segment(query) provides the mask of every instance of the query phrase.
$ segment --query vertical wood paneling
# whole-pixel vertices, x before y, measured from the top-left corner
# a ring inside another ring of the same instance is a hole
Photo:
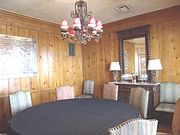
[[[20,79],[18,78],[16,79],[9,79],[9,89],[10,93],[12,93],[18,90],[20,90]],[[18,36],[18,27],[8,26],[7,27],[7,33],[5,34],[16,36]]]
[[[57,72],[56,77],[57,78],[56,82],[57,86],[59,86],[63,85],[64,81],[63,72],[64,74],[63,69],[63,65],[64,65],[63,61],[64,63],[63,56],[63,48],[62,47],[63,45],[61,40],[58,36],[57,34],[55,37],[55,41],[56,53],[57,51],[56,56],[56,68]]]
[[[6,25],[0,25],[0,33],[2,34],[6,34]]]
[[[111,37],[111,34],[108,34],[104,35],[104,36],[102,40],[104,40],[104,45],[107,44],[104,48],[104,65],[105,63],[104,70],[105,76],[104,81],[107,82],[111,79],[110,74],[110,73],[109,69],[111,61],[111,57],[110,57],[112,52],[111,51],[111,44],[110,46],[111,42],[111,39],[110,41]]]
[[[41,102],[41,93],[38,91],[39,92],[35,91],[37,92],[32,92],[31,95],[33,107],[35,105],[41,104],[42,100]]]
[[[20,78],[20,89],[23,90],[30,90],[30,84],[31,86],[30,82],[30,78],[29,77],[27,78]],[[29,37],[29,30],[28,29],[20,28],[19,29],[18,33],[19,31],[18,36],[25,37]]]
[[[119,44],[118,35],[118,33],[111,33],[111,44],[110,42],[111,48],[111,61],[118,61],[119,59],[119,54],[120,52],[118,44]]]
[[[151,58],[160,58],[163,68],[160,72],[160,76],[159,78],[160,82],[169,81],[176,82],[180,83],[180,38],[179,39],[180,31],[180,6],[175,7],[164,10],[146,14],[135,17],[122,20],[114,22],[107,24],[105,24],[104,28],[105,34],[104,32],[103,37],[99,43],[95,44],[94,42],[90,42],[87,46],[83,46],[83,75],[84,79],[89,79],[93,76],[96,76],[95,86],[95,97],[102,97],[102,90],[103,84],[107,82],[112,80],[112,73],[108,70],[110,62],[114,61],[119,60],[119,52],[118,31],[119,31],[140,26],[150,24],[151,26],[150,30],[151,40]],[[93,47],[94,45],[97,47],[96,52],[94,52],[95,49]],[[91,67],[98,67],[96,69]],[[94,59],[97,59],[95,63]],[[91,51],[93,50],[93,54]]]
[[[74,78],[73,69],[74,71],[73,64],[73,56],[69,56],[67,62],[68,67],[67,65],[68,73],[67,71],[68,76],[67,74],[67,81],[68,79],[67,83],[68,84],[72,85],[73,83]],[[72,79],[69,79],[70,77],[70,75]],[[68,49],[68,46],[67,47]]]
[[[9,105],[7,101],[10,101],[7,97],[9,94],[18,90],[27,90],[31,91],[33,105],[36,105],[56,100],[56,93],[55,88],[64,85],[70,85],[74,86],[75,91],[75,95],[80,95],[82,91],[83,74],[82,63],[82,48],[80,45],[76,45],[76,56],[72,57],[68,57],[68,41],[62,40],[59,34],[59,25],[49,23],[35,19],[18,15],[4,11],[0,11],[0,33],[17,36],[28,37],[35,39],[36,45],[37,71],[37,75],[32,77],[20,78],[11,78],[3,80],[0,80],[0,98],[3,98],[0,101],[0,110],[5,110],[0,112],[0,129],[7,129],[7,122],[10,118],[9,113],[10,113],[9,109]],[[6,118],[1,119],[4,115]]]
[[[75,74],[74,79],[74,85],[76,86],[75,89],[75,95],[79,95],[82,94],[82,88],[83,80],[82,82],[83,78],[83,69],[82,64],[79,63],[82,63],[82,46],[80,45],[76,45],[76,55],[74,63],[74,76]]]
[[[49,90],[44,90],[46,91],[40,91],[41,97],[41,103],[46,103],[50,101],[50,97]]]
[[[38,40],[39,36],[38,38],[38,32],[33,30],[29,30],[29,36],[31,39],[32,37],[35,42],[36,46],[36,56],[37,70],[37,74],[35,76],[31,77],[31,91],[41,90],[40,89],[40,66],[39,62],[40,60],[39,49],[39,47],[40,49]]]
[[[162,72],[161,70],[162,75],[161,79],[162,77],[162,79],[167,81],[171,81],[171,74],[169,74],[171,71],[171,66],[166,66],[169,65],[170,65],[170,58],[172,53],[170,45],[168,41],[169,41],[167,32],[169,32],[168,30],[169,28],[167,27],[167,23],[163,23],[160,25],[159,23],[158,39],[160,51],[160,56],[159,56],[161,60],[163,68]],[[169,54],[167,55],[161,55],[161,53],[165,54]]]
[[[96,54],[97,50],[97,46],[98,45],[95,44],[91,45],[91,51],[90,56],[94,58],[92,59],[91,60],[91,67],[90,65],[91,69],[90,67],[91,75],[91,79],[93,79],[96,83],[98,81],[97,74],[97,52]]]
[[[1,106],[0,113],[0,133],[6,132],[4,131],[6,130],[9,123],[7,122],[10,121],[11,114],[10,111],[9,104],[9,100],[6,96],[5,98],[0,98],[0,108]]]
[[[65,85],[66,84],[70,84],[69,81],[70,83],[69,76],[69,70],[71,70],[69,67],[68,62],[69,64],[69,60],[70,58],[68,56],[68,46],[66,42],[63,42],[62,49],[63,47],[63,67],[64,81],[63,79]]]
[[[50,91],[49,89],[49,95],[48,93],[49,97],[49,101],[51,102],[52,101],[56,101],[56,90],[55,89],[51,89]]]
[[[8,79],[3,79],[5,80],[0,80],[0,97],[4,97],[8,96],[9,88],[9,84]],[[0,33],[2,34],[6,34],[6,25],[0,25]]]
[[[0,80],[0,98],[3,97],[7,97],[9,92],[9,89],[8,80],[6,79],[2,80]]]
[[[54,34],[48,34],[48,42],[47,40],[48,44],[48,63],[49,79],[49,88],[55,88],[56,86],[56,54],[55,45],[55,41],[54,36],[55,38]]]
[[[75,90],[75,96],[81,93],[83,79],[95,79],[95,97],[102,97],[103,84],[112,80],[112,74],[109,70],[109,66],[111,61],[119,60],[119,47],[117,30],[118,31],[142,25],[151,24],[151,42],[152,58],[160,58],[162,63],[163,69],[160,73],[160,81],[171,81],[180,82],[179,74],[180,75],[180,37],[179,39],[180,31],[180,13],[179,7],[169,9],[147,14],[104,25],[105,32],[100,42],[96,44],[93,40],[90,44],[81,46],[76,46],[76,57],[68,57],[68,50],[67,41],[61,40],[58,33],[59,29],[58,25],[55,25],[36,20],[37,21],[33,22],[34,19],[20,16],[9,13],[0,13],[1,17],[0,22],[0,33],[19,36],[32,37],[36,39],[37,45],[37,76],[29,78],[21,78],[5,80],[0,80],[0,95],[3,96],[20,89],[30,89],[32,95],[33,105],[34,105],[55,100],[55,88],[59,86],[69,84],[74,86]],[[4,108],[4,107],[1,101],[0,107]],[[3,121],[0,118],[0,123]],[[5,112],[9,109],[5,109]],[[6,101],[7,106],[9,106]]]
[[[48,89],[48,80],[49,82],[48,72],[49,68],[48,70],[48,33],[41,32],[39,33],[39,37],[40,53],[40,85],[41,89]]]
[[[105,69],[104,60],[104,54],[102,50],[104,50],[103,40],[102,42],[101,40],[101,42],[97,44],[97,53],[98,51],[97,56],[97,71],[98,69],[97,74],[98,81],[94,83],[100,84],[103,84],[105,76],[105,73],[103,69]]]
[[[155,24],[153,25],[151,31],[152,35],[151,39],[152,37],[152,58],[160,58],[161,60],[162,65],[163,69],[164,70],[160,71],[160,78],[159,78],[161,82],[167,81],[174,82],[180,82],[180,80],[178,76],[180,72],[179,69],[180,65],[179,64],[180,60],[179,59],[179,55],[180,49],[178,44],[180,43],[178,36],[180,33],[179,34],[180,26],[180,21],[178,19],[176,20],[167,21],[159,24]]]
[[[171,50],[170,64],[171,74],[171,81],[176,82],[180,82],[180,76],[179,78],[180,72],[180,37],[179,39],[180,35],[180,20],[176,20],[178,21],[169,21],[168,24],[169,31],[168,32],[169,40],[168,42],[170,46]]]
[[[89,58],[88,52],[88,48],[87,50],[88,45],[82,47],[83,49],[82,55],[83,57],[82,56],[83,62],[83,76],[84,80],[88,79],[88,72],[87,72],[89,68],[88,67],[88,61],[89,63],[88,56]]]

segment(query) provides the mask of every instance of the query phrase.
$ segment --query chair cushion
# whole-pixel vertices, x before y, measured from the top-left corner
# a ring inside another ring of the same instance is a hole
[[[93,95],[94,93],[94,80],[86,80],[84,81],[83,94],[89,94]]]
[[[175,110],[175,104],[167,103],[161,103],[156,107],[156,111],[168,112],[173,113]]]
[[[76,97],[79,98],[93,98],[93,95],[87,94],[83,94],[79,96]]]
[[[180,98],[180,84],[178,84],[171,82],[164,82],[166,83],[161,83],[160,86],[160,102],[173,103],[175,104],[178,98]]]

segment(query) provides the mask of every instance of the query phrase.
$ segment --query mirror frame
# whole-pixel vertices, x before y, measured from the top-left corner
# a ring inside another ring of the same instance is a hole
[[[145,47],[146,63],[146,67],[148,78],[148,82],[151,82],[151,71],[147,70],[148,60],[151,59],[151,54],[150,37],[150,25],[144,25],[146,26],[142,26],[138,27],[125,30],[121,31],[118,33],[119,37],[120,49],[120,60],[121,74],[124,74],[124,40],[130,39],[134,38],[145,37]]]

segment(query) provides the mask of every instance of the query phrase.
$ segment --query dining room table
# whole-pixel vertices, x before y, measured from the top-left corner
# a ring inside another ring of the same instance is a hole
[[[139,117],[139,112],[136,108],[129,104],[119,101],[104,99],[98,99],[94,98],[90,99],[80,98],[71,99],[55,101],[42,104],[31,107],[20,112],[13,116],[9,124],[8,135],[106,135],[109,128],[119,125],[121,123],[130,119],[137,118]]]

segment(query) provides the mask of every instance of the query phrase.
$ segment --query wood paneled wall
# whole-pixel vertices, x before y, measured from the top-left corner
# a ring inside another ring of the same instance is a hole
[[[100,42],[96,43],[95,41],[92,41],[90,44],[83,46],[83,78],[86,79],[93,79],[95,82],[95,92],[94,90],[95,97],[99,97],[100,98],[102,94],[103,85],[104,83],[109,81],[113,79],[111,72],[109,72],[109,69],[111,61],[118,61],[119,59],[119,51],[118,40],[118,36],[116,33],[112,33],[108,34],[104,33],[102,38]]]
[[[176,82],[180,83],[180,6],[177,6],[170,8],[150,13],[130,18],[111,23],[104,25],[104,33],[103,37],[99,43],[97,44],[93,42],[89,43],[87,46],[83,46],[83,75],[85,79],[95,79],[95,91],[96,97],[101,97],[102,95],[103,84],[107,82],[112,80],[112,75],[109,69],[109,64],[113,61],[118,61],[120,56],[119,53],[119,49],[118,36],[117,32],[123,30],[149,24],[151,25],[150,31],[151,39],[151,58],[160,58],[162,63],[163,69],[160,73],[160,82],[169,81]]]
[[[81,94],[82,90],[83,75],[82,64],[82,48],[80,45],[76,45],[75,48],[76,52],[76,56],[68,56],[68,41],[63,41],[59,35],[59,27],[58,25],[38,20],[31,18],[18,15],[3,11],[0,11],[0,33],[10,35],[34,38],[37,44],[36,48],[37,58],[37,76],[32,77],[12,79],[0,80],[0,130],[6,127],[5,122],[7,125],[7,119],[10,119],[10,113],[8,95],[13,92],[20,90],[27,90],[31,91],[33,106],[38,104],[56,100],[55,88],[59,86],[66,85],[70,85],[74,86],[75,91],[75,95]]]
[[[23,78],[0,80],[0,130],[7,128],[7,121],[10,117],[9,106],[9,101],[7,97],[10,93],[22,89],[30,90],[32,95],[33,105],[35,105],[46,102],[52,101],[56,99],[55,92],[55,87],[62,85],[69,84],[75,86],[75,95],[79,95],[81,92],[82,83],[83,79],[91,79],[95,80],[95,97],[101,97],[102,95],[103,84],[112,80],[112,74],[109,70],[109,66],[112,61],[119,61],[119,44],[117,32],[123,30],[149,24],[151,25],[150,31],[151,35],[151,46],[152,58],[160,58],[162,63],[163,69],[160,73],[160,81],[169,81],[180,82],[180,31],[180,6],[171,8],[122,20],[104,25],[104,31],[103,37],[99,43],[93,41],[83,47],[76,45],[76,57],[69,57],[68,54],[67,41],[62,41],[59,35],[59,25],[54,24],[27,17],[22,16],[10,13],[0,10],[0,33],[33,38],[37,40],[37,51],[38,75],[30,78]]]

